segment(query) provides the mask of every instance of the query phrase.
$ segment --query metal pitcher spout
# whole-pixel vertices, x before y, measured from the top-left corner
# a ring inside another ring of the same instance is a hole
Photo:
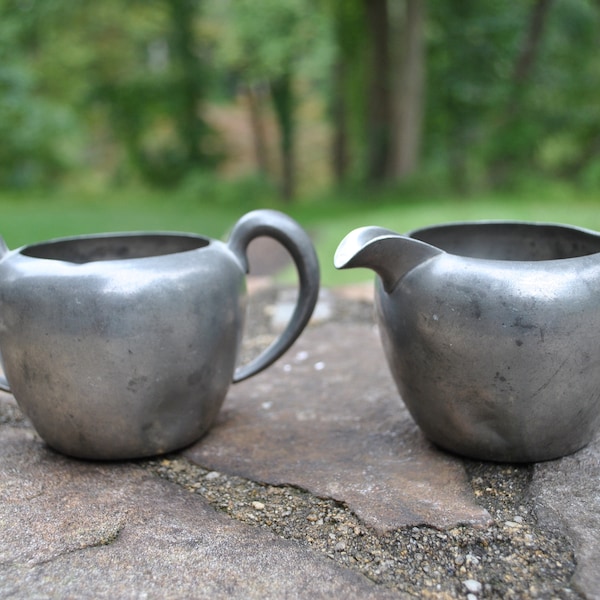
[[[396,233],[392,231],[381,227],[370,226],[356,229],[351,232],[342,240],[337,249],[334,258],[334,265],[337,269],[341,269],[365,267],[373,270],[380,276],[385,292],[391,293],[399,281],[405,274],[418,265],[444,251],[429,244]]]

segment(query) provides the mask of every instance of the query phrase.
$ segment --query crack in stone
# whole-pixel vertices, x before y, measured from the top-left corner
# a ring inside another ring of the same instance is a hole
[[[25,560],[7,561],[0,563],[0,569],[7,568],[27,568],[38,567],[50,564],[60,559],[85,550],[107,546],[111,545],[117,541],[125,527],[125,523],[121,523],[117,527],[98,538],[91,541],[72,548],[68,548],[57,552],[48,558],[41,560]]]
[[[572,550],[562,539],[547,536],[538,530],[527,497],[528,486],[532,477],[533,467],[464,462],[476,500],[489,511],[494,522],[488,527],[457,526],[443,531],[426,525],[404,527],[382,534],[366,526],[344,503],[328,498],[319,498],[298,486],[266,484],[205,469],[180,456],[174,455],[144,462],[142,466],[158,476],[201,496],[218,511],[251,526],[269,529],[279,537],[305,545],[323,554],[341,566],[360,573],[380,586],[420,597],[425,591],[431,596],[464,598],[464,580],[480,580],[485,597],[525,597],[537,594],[544,597],[581,598],[569,585],[575,566]],[[529,564],[532,555],[536,555],[536,565]]]

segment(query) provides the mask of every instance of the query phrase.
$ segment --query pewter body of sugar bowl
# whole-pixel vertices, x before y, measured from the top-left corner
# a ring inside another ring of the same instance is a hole
[[[375,226],[352,231],[339,245],[334,262],[338,268],[369,267],[378,273],[376,301],[380,332],[389,366],[405,405],[426,436],[443,448],[477,459],[501,461],[537,461],[556,458],[576,451],[588,443],[600,427],[600,235],[592,231],[564,225],[516,222],[466,222],[429,227],[401,235]]]
[[[179,233],[137,233],[90,235],[45,242],[10,251],[4,247],[0,261],[0,345],[6,377],[0,386],[12,392],[42,438],[55,449],[73,456],[98,459],[133,458],[163,453],[188,445],[201,437],[213,423],[232,381],[242,380],[269,366],[292,344],[309,320],[318,296],[319,267],[312,243],[300,226],[282,213],[264,210],[248,213],[236,223],[227,243],[196,235]],[[270,236],[281,242],[291,255],[299,273],[299,292],[296,308],[286,328],[275,343],[247,365],[235,368],[243,329],[246,298],[245,290],[246,250],[252,238]]]

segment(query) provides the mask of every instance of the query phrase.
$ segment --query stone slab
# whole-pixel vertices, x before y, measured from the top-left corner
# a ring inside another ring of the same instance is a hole
[[[577,567],[572,583],[586,598],[595,599],[600,598],[600,499],[600,434],[594,441],[581,451],[558,460],[535,465],[530,492],[539,524],[556,533],[565,535],[574,546]]]
[[[278,538],[270,532],[232,520],[215,511],[199,497],[160,479],[132,463],[93,463],[66,458],[49,450],[30,428],[1,425],[0,431],[0,597],[5,598],[244,598],[395,598],[399,596],[354,572],[338,566],[326,557],[298,544]]]
[[[402,404],[387,368],[376,329],[370,324],[327,324],[307,329],[290,351],[267,371],[232,388],[216,424],[204,439],[184,452],[185,456],[203,467],[275,485],[292,485],[306,489],[316,496],[330,498],[346,504],[368,525],[381,532],[409,525],[425,524],[442,529],[460,524],[487,525],[491,521],[488,512],[477,504],[460,459],[439,450],[425,440]]]

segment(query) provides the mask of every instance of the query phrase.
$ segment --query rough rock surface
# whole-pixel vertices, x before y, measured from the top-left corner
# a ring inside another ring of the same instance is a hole
[[[575,454],[556,461],[535,465],[531,489],[532,498],[540,525],[556,533],[564,534],[573,543],[578,564],[573,580],[575,587],[592,598],[600,598],[600,436],[588,446]]]
[[[292,485],[307,489],[313,494],[345,503],[368,525],[382,531],[426,523],[434,527],[445,528],[460,524],[486,525],[491,521],[488,512],[476,503],[461,460],[437,449],[424,439],[401,402],[388,371],[375,328],[367,324],[325,325],[307,331],[288,354],[267,372],[239,384],[232,389],[217,424],[204,439],[184,452],[185,456],[205,467],[276,485]]]
[[[24,428],[3,428],[0,440],[0,535],[0,597],[41,598],[243,598],[294,597],[300,589],[308,597],[373,598],[392,597],[391,592],[379,589],[365,577],[338,566],[312,550],[278,538],[270,532],[247,526],[218,513],[200,498],[155,477],[134,464],[112,464],[77,461],[63,457],[46,448],[32,431]]]

